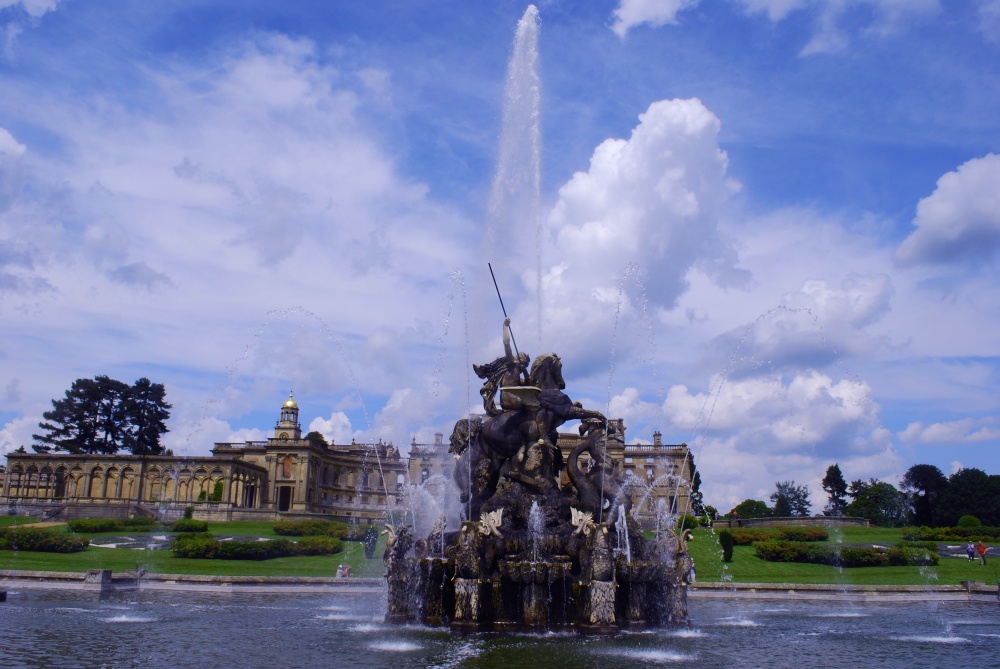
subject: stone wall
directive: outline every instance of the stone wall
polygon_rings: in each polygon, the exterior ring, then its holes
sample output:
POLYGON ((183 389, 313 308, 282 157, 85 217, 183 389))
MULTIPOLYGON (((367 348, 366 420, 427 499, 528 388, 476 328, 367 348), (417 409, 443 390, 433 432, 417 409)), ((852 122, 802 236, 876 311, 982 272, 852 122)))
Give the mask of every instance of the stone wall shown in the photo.
POLYGON ((870 526, 868 519, 849 517, 812 516, 808 517, 799 516, 798 517, 760 518, 733 519, 721 518, 713 522, 713 526, 717 529, 743 527, 743 528, 756 527, 760 528, 786 526, 821 527, 854 526, 870 526))

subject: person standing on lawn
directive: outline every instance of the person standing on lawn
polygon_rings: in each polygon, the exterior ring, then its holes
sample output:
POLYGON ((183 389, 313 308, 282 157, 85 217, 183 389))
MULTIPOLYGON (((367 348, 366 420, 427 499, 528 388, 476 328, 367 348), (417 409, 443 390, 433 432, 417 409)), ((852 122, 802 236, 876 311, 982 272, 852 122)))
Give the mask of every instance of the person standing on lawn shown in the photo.
POLYGON ((968 559, 970 563, 974 561, 976 554, 976 548, 972 541, 970 540, 967 545, 966 550, 968 559))
POLYGON ((979 556, 981 566, 985 566, 986 562, 985 555, 986 557, 987 547, 983 541, 980 541, 977 547, 977 552, 979 556))

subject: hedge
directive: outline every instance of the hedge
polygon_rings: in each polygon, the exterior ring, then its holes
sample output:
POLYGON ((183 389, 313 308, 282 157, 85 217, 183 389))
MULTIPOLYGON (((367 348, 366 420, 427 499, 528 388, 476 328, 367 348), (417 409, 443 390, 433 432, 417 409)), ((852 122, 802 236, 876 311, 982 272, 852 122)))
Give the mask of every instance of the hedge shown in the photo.
POLYGON ((285 539, 277 539, 265 541, 241 540, 219 541, 206 534, 193 534, 178 536, 171 544, 171 549, 176 557, 204 559, 251 560, 263 560, 284 557, 315 555, 331 555, 343 551, 343 544, 339 538, 326 536, 305 537, 296 542, 285 539))
POLYGON ((966 542, 970 540, 975 541, 981 541, 993 543, 1000 542, 1000 527, 981 526, 975 527, 941 527, 933 528, 922 526, 920 527, 907 527, 902 529, 902 539, 909 541, 931 541, 938 542, 953 541, 966 542))
POLYGON ((0 550, 8 550, 34 552, 71 553, 83 551, 89 546, 89 539, 85 538, 72 536, 64 533, 56 533, 39 528, 19 526, 0 529, 0 550))
POLYGON ((208 523, 205 521, 188 518, 182 518, 173 522, 170 526, 170 530, 174 532, 205 532, 208 528, 208 523))
POLYGON ((738 529, 736 530, 729 530, 732 536, 734 544, 738 546, 748 546, 758 541, 764 541, 776 538, 775 532, 762 529, 738 529))
POLYGON ((285 536, 326 536, 342 538, 348 535, 350 531, 347 524, 342 522, 318 519, 308 519, 310 520, 288 521, 273 525, 273 531, 277 534, 285 536))
POLYGON ((802 542, 768 540, 753 543, 757 557, 772 562, 789 562, 822 564, 841 567, 898 566, 937 566, 940 557, 935 553, 922 548, 905 547, 899 546, 889 548, 845 545, 834 546, 813 544, 802 542))
POLYGON ((828 531, 822 528, 790 526, 779 528, 777 534, 778 539, 789 541, 814 542, 828 541, 829 535, 828 531))

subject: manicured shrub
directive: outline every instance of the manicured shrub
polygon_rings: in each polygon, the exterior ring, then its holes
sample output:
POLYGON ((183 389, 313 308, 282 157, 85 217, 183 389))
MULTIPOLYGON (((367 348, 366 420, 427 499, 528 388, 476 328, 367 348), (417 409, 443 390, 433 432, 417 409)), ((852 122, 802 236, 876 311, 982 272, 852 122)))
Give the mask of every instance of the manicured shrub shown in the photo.
POLYGON ((191 558, 208 559, 217 557, 220 543, 210 535, 206 534, 188 534, 176 537, 171 544, 171 549, 176 557, 185 558, 191 558))
POLYGON ((982 524, 978 518, 972 515, 962 515, 957 522, 957 526, 961 528, 979 528, 982 524))
MULTIPOLYGON (((193 506, 186 506, 183 513, 183 518, 189 520, 193 518, 194 508, 193 506)), ((199 501, 204 501, 204 497, 200 497, 199 501)), ((205 491, 202 491, 203 496, 205 491)))
POLYGON ((812 543, 772 540, 753 543, 758 558, 774 562, 795 562, 821 564, 843 567, 903 566, 928 565, 937 565, 939 558, 937 554, 924 548, 894 547, 888 549, 877 547, 842 545, 831 546, 812 543))
POLYGON ((120 519, 108 518, 82 518, 71 520, 67 523, 69 530, 75 533, 99 533, 120 531, 123 526, 120 519))
POLYGON ((777 534, 778 538, 789 541, 810 542, 815 542, 826 541, 829 536, 828 531, 822 528, 802 527, 791 526, 779 528, 777 534))
POLYGON ((686 514, 679 517, 677 526, 679 531, 686 529, 693 529, 698 527, 699 523, 697 518, 691 515, 686 514))
POLYGON ((322 536, 306 537, 296 542, 285 539, 277 539, 264 541, 250 540, 237 540, 219 541, 206 534, 194 534, 178 536, 170 546, 176 557, 204 559, 251 560, 263 560, 304 555, 331 555, 343 551, 342 541, 338 537, 322 536))
POLYGON ((888 549, 887 553, 890 566, 937 566, 939 562, 939 556, 935 552, 922 548, 905 547, 897 546, 888 549))
POLYGON ((809 545, 803 542, 793 542, 772 539, 764 541, 759 541, 752 544, 757 556, 767 561, 776 562, 809 562, 809 545))
POLYGON ((206 521, 196 520, 188 518, 181 518, 170 525, 170 531, 177 532, 205 532, 208 528, 208 524, 206 521))
POLYGON ((933 528, 923 526, 903 528, 902 538, 908 541, 928 541, 939 542, 956 541, 965 542, 970 540, 977 541, 981 540, 990 543, 1000 542, 1000 527, 981 526, 967 527, 945 527, 933 528))
POLYGON ((719 542, 722 548, 723 554, 723 561, 728 563, 732 561, 734 544, 733 534, 728 530, 722 530, 719 534, 719 542))
POLYGON ((763 529, 739 529, 731 531, 735 545, 742 546, 749 546, 758 541, 765 541, 777 537, 774 532, 763 529))
POLYGON ((242 560, 263 560, 289 556, 293 554, 292 543, 286 539, 277 539, 269 541, 237 540, 219 542, 217 559, 242 560))
POLYGON ((137 531, 151 531, 156 527, 157 523, 155 518, 147 516, 138 516, 134 517, 122 519, 121 522, 123 529, 137 531))
POLYGON ((84 551, 89 545, 89 539, 62 533, 57 533, 38 528, 19 526, 0 529, 0 550, 11 550, 31 552, 69 553, 84 551))
POLYGON ((272 528, 276 534, 287 536, 327 536, 343 538, 350 532, 346 523, 320 519, 307 519, 309 520, 288 521, 275 524, 272 528))
POLYGON ((300 555, 332 555, 343 551, 343 543, 341 539, 336 537, 319 536, 317 537, 305 537, 299 540, 295 545, 295 554, 300 555))
POLYGON ((877 549, 873 547, 841 546, 838 551, 839 555, 839 559, 834 565, 845 567, 866 567, 889 566, 889 559, 887 553, 883 550, 877 549))

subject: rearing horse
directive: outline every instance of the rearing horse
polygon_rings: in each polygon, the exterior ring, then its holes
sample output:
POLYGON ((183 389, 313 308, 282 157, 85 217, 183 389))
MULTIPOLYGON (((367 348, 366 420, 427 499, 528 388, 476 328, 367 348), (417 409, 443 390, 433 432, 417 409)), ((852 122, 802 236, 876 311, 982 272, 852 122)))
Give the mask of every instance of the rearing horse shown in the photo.
MULTIPOLYGON (((554 446, 558 438, 557 429, 567 421, 577 419, 596 419, 607 421, 600 412, 585 409, 578 403, 574 403, 563 391, 565 384, 562 373, 562 365, 559 356, 553 353, 538 356, 533 362, 529 377, 531 386, 539 388, 537 407, 526 407, 501 413, 484 421, 479 440, 484 450, 505 459, 511 459, 525 446, 541 439, 554 446)), ((553 464, 553 474, 557 476, 563 461, 556 448, 556 460, 553 464)))

